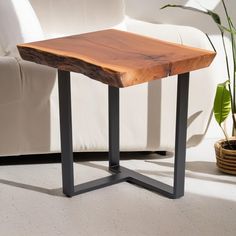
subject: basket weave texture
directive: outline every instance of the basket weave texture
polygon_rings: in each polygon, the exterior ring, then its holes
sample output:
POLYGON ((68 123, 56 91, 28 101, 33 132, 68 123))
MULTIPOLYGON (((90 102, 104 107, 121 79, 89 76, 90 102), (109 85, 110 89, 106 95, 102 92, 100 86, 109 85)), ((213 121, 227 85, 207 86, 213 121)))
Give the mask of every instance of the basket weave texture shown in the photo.
MULTIPOLYGON (((236 175, 236 150, 225 149, 226 146, 228 146, 228 144, 226 140, 225 139, 223 140, 219 140, 219 141, 215 143, 214 148, 215 146, 215 150, 216 158, 217 162, 216 163, 220 171, 221 171, 228 174, 235 175, 236 175)), ((236 147, 236 139, 230 139, 229 141, 231 146, 234 147, 236 147)))

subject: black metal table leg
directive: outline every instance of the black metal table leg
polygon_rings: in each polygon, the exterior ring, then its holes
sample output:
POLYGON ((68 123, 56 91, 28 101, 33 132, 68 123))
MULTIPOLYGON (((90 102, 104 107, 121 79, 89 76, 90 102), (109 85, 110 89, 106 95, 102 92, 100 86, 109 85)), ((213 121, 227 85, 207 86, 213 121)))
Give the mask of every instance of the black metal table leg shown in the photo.
POLYGON ((174 198, 178 198, 184 195, 185 175, 185 170, 186 148, 186 143, 187 125, 188 103, 189 81, 189 73, 185 73, 178 76, 177 95, 177 106, 176 117, 175 150, 175 154, 174 177, 174 193, 173 191, 174 198))
POLYGON ((184 195, 185 164, 186 146, 187 115, 188 105, 189 73, 182 74, 178 75, 177 98, 176 123, 175 159, 174 174, 174 187, 171 186, 138 173, 134 171, 119 165, 120 158, 119 143, 119 88, 109 86, 109 165, 109 169, 113 174, 107 177, 74 186, 73 161, 72 125, 71 116, 71 102, 70 79, 70 72, 60 71, 59 69, 58 74, 60 114, 62 165, 63 193, 68 196, 72 196, 122 182, 127 181, 159 193, 170 198, 178 198, 184 195))
POLYGON ((119 142, 120 144, 119 135, 119 88, 117 88, 109 86, 108 94, 109 112, 108 110, 109 116, 109 167, 112 167, 119 166, 120 157, 119 142))
POLYGON ((70 197, 74 195, 74 185, 73 156, 73 152, 72 129, 71 106, 71 95, 70 76, 70 72, 58 70, 58 79, 59 97, 60 119, 61 146, 61 152, 62 170, 63 192, 66 195, 70 197))

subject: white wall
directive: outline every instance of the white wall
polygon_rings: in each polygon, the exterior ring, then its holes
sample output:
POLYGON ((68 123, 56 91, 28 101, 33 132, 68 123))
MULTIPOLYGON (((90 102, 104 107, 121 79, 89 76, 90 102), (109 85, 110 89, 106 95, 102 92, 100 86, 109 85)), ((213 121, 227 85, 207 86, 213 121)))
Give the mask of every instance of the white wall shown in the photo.
MULTIPOLYGON (((198 28, 209 35, 212 39, 217 49, 218 54, 215 63, 221 66, 216 66, 217 81, 225 81, 227 78, 227 76, 222 44, 218 29, 212 19, 208 16, 193 12, 175 8, 169 8, 162 10, 159 8, 167 4, 178 4, 192 6, 200 8, 203 6, 209 9, 218 13, 221 17, 224 25, 228 24, 224 21, 225 16, 221 0, 154 0, 125 0, 126 4, 126 14, 131 17, 137 19, 155 23, 175 24, 192 26, 198 28)), ((219 138, 223 137, 222 132, 218 126, 213 118, 207 133, 206 138, 219 138)), ((229 12, 233 20, 236 24, 236 16, 235 12, 236 6, 236 0, 226 0, 229 12)), ((227 47, 230 52, 231 50, 229 43, 227 47)))

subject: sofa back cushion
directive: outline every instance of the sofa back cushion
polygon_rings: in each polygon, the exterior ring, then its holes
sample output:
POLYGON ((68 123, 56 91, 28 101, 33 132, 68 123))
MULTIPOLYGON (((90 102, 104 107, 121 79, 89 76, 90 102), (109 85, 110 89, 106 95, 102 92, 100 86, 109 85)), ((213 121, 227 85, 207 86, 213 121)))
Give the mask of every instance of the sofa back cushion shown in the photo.
POLYGON ((81 33, 103 29, 108 28, 121 23, 124 18, 124 4, 123 0, 30 0, 31 3, 39 19, 44 32, 47 38, 81 33))
POLYGON ((39 40, 43 39, 43 33, 40 24, 36 15, 29 1, 30 0, 0 0, 0 44, 4 55, 17 56, 18 52, 15 44, 39 40))

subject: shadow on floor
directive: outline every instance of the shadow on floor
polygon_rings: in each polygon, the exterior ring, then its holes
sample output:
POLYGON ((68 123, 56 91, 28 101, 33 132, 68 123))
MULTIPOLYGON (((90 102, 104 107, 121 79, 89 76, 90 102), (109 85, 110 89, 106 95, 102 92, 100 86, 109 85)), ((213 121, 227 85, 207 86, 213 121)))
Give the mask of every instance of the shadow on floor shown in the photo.
MULTIPOLYGON (((217 170, 216 165, 214 162, 202 161, 187 161, 186 164, 186 170, 194 172, 202 173, 203 174, 218 175, 222 175, 222 173, 217 170)), ((174 167, 173 163, 162 162, 146 160, 146 162, 158 165, 160 166, 173 168, 174 167)))
MULTIPOLYGON (((17 165, 38 164, 61 163, 61 158, 59 153, 55 153, 57 154, 47 154, 33 155, 11 156, 0 156, 0 166, 3 165, 17 165)), ((161 152, 121 152, 121 160, 128 160, 130 159, 137 160, 150 159, 148 160, 155 159, 164 159, 173 157, 173 153, 165 152, 159 151, 161 152)), ((74 161, 77 162, 100 161, 104 161, 108 160, 108 153, 106 152, 85 152, 83 153, 74 153, 74 161)))
MULTIPOLYGON (((198 161, 193 161, 191 162, 186 162, 186 168, 187 172, 186 173, 186 177, 191 178, 208 181, 222 183, 232 184, 236 184, 236 181, 226 180, 218 177, 226 176, 227 175, 222 173, 216 168, 216 164, 214 162, 198 161), (203 176, 198 174, 204 174, 213 175, 211 176, 203 176)), ((145 175, 153 175, 165 177, 172 177, 173 175, 173 164, 171 163, 156 162, 147 160, 146 162, 147 162, 161 166, 172 168, 172 170, 168 171, 156 171, 148 170, 136 169, 134 170, 138 172, 145 175)), ((92 163, 88 162, 89 163, 84 163, 82 164, 90 167, 100 169, 106 171, 108 169, 104 166, 96 163, 92 163)))
MULTIPOLYGON (((214 182, 232 184, 236 185, 236 180, 234 181, 223 179, 218 177, 226 176, 230 176, 228 175, 223 173, 218 170, 216 166, 216 163, 212 162, 202 161, 192 161, 190 162, 186 162, 186 169, 187 171, 185 175, 187 177, 202 180, 214 182), (199 174, 204 174, 211 175, 213 176, 204 176, 199 174)), ((172 163, 148 161, 147 162, 161 166, 172 168, 172 171, 157 171, 139 170, 135 170, 143 174, 151 175, 166 176, 173 176, 173 165, 172 163)))
MULTIPOLYGON (((224 176, 225 175, 218 171, 214 162, 198 161, 193 161, 189 162, 186 162, 186 177, 215 182, 231 184, 236 184, 236 181, 226 180, 218 177, 224 176), (208 176, 204 176, 200 174, 208 174, 208 176)), ((146 162, 165 167, 172 169, 168 171, 164 170, 158 171, 138 169, 134 170, 145 175, 152 175, 169 177, 173 177, 173 163, 162 162, 158 161, 152 161, 158 159, 169 158, 173 155, 162 156, 155 153, 146 153, 144 156, 144 153, 121 153, 121 160, 137 159, 143 160, 146 162)), ((9 161, 10 160, 4 161, 3 157, 0 158, 0 165, 15 165, 30 164, 53 163, 60 163, 60 158, 58 154, 49 155, 34 155, 34 158, 29 158, 29 156, 21 157, 15 157, 9 161)), ((107 153, 83 153, 83 155, 79 154, 77 157, 75 154, 75 161, 79 164, 109 172, 107 167, 98 163, 93 163, 88 161, 98 161, 107 160, 107 153)), ((0 179, 0 183, 16 187, 38 192, 46 194, 55 196, 64 197, 64 194, 62 192, 62 188, 52 189, 48 189, 31 185, 8 180, 0 179)))
MULTIPOLYGON (((0 157, 0 166, 13 165, 26 165, 39 164, 60 163, 61 161, 60 154, 41 154, 39 155, 30 155, 20 156, 0 157)), ((108 153, 104 152, 96 153, 74 153, 74 158, 75 164, 79 163, 80 164, 88 166, 94 168, 103 170, 109 173, 108 167, 98 164, 89 162, 92 161, 104 161, 108 160, 108 153)), ((169 158, 173 156, 173 154, 164 152, 121 152, 121 160, 141 160, 164 159, 169 158)), ((62 188, 53 189, 49 189, 41 187, 31 185, 17 182, 3 179, 0 179, 0 184, 3 184, 16 187, 38 192, 45 194, 62 197, 65 195, 62 193, 62 188)))
POLYGON ((64 197, 64 194, 62 192, 62 188, 52 189, 48 189, 36 186, 31 185, 8 180, 0 179, 0 183, 6 185, 15 187, 29 190, 42 193, 49 195, 57 196, 62 197, 64 197))

